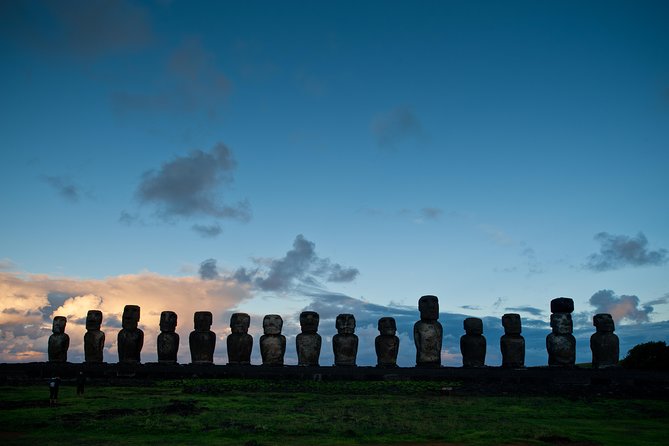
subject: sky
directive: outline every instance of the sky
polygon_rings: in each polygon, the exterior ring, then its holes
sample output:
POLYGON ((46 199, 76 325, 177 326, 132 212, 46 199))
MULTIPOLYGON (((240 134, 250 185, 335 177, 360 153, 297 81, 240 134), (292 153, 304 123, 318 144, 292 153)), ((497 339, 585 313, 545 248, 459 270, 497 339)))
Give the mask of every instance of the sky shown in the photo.
POLYGON ((438 295, 444 332, 443 365, 461 366, 459 343, 464 317, 482 317, 488 345, 486 365, 500 365, 501 315, 518 312, 522 317, 528 365, 546 365, 551 298, 573 297, 577 362, 589 362, 593 314, 612 313, 623 355, 636 343, 669 339, 669 24, 669 4, 664 1, 390 1, 284 2, 26 0, 0 3, 0 210, 0 362, 44 361, 53 316, 67 316, 71 363, 83 361, 84 320, 88 309, 102 309, 106 362, 117 362, 116 340, 124 304, 140 305, 145 340, 142 361, 155 362, 159 312, 170 309, 178 314, 179 362, 190 363, 188 340, 194 311, 212 311, 217 339, 215 363, 227 363, 225 344, 232 312, 249 312, 254 343, 252 363, 261 363, 258 344, 264 314, 281 314, 287 341, 286 364, 296 364, 295 342, 301 310, 320 312, 321 365, 331 365, 336 314, 354 313, 360 340, 358 365, 375 365, 374 342, 379 317, 396 317, 400 341, 399 366, 415 365, 412 325, 418 319, 417 300, 424 294, 438 295))

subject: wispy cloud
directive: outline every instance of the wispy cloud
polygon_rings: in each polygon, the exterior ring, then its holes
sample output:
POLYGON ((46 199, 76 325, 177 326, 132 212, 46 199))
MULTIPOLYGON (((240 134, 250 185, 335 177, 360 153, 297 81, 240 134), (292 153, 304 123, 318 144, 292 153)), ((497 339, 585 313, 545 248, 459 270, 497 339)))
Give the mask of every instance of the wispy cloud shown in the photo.
POLYGON ((530 314, 534 316, 541 316, 544 312, 540 309, 535 307, 529 306, 519 306, 517 307, 507 307, 506 306, 505 311, 509 312, 520 313, 526 313, 530 314))
POLYGON ((640 231, 635 237, 631 237, 623 235, 613 235, 606 232, 601 232, 593 236, 595 240, 600 243, 600 252, 589 255, 585 268, 595 271, 604 271, 613 270, 629 266, 656 266, 665 264, 669 259, 669 252, 665 249, 650 250, 648 247, 648 240, 644 234, 640 231))
POLYGON ((0 270, 11 270, 15 268, 16 268, 16 264, 11 259, 7 258, 3 258, 1 259, 0 260, 0 270))
POLYGON ((393 149, 397 147, 408 140, 419 141, 423 140, 425 136, 422 125, 417 117, 409 107, 405 106, 400 106, 383 113, 377 114, 372 120, 371 127, 371 131, 376 139, 378 146, 384 149, 393 149))
POLYGON ((208 225, 194 224, 191 228, 203 238, 214 238, 221 234, 223 230, 219 223, 213 223, 215 224, 208 225))
POLYGON ((80 188, 69 178, 64 176, 51 176, 45 175, 41 178, 58 193, 61 197, 70 202, 75 203, 79 201, 81 194, 80 188))

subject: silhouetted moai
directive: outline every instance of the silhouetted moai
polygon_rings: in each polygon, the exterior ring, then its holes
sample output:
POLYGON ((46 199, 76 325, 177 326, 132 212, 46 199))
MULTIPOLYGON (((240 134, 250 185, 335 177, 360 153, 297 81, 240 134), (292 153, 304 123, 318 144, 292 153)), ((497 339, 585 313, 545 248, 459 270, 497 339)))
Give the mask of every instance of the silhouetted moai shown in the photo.
POLYGON ((339 314, 336 319, 336 326, 338 333, 333 338, 334 366, 356 366, 356 360, 358 348, 358 336, 354 334, 356 323, 354 315, 350 314, 339 314))
POLYGON ((465 319, 463 324, 466 334, 460 338, 460 347, 463 360, 463 367, 483 367, 485 362, 486 348, 486 340, 483 334, 483 321, 479 318, 470 317, 465 319))
POLYGON ((431 295, 421 296, 418 302, 418 306, 420 313, 420 320, 415 323, 413 332, 416 349, 416 365, 419 367, 440 367, 441 363, 441 354, 443 331, 442 324, 438 321, 439 313, 439 308, 438 297, 431 295))
POLYGON ((571 314, 574 309, 573 299, 562 297, 551 300, 551 311, 550 324, 553 331, 546 338, 546 343, 548 355, 548 362, 549 366, 564 367, 572 367, 575 363, 576 340, 572 334, 573 330, 573 324, 571 314))
POLYGON ((105 340, 105 333, 100 330, 101 324, 104 316, 100 310, 90 310, 87 312, 86 323, 86 327, 87 331, 84 336, 84 343, 85 363, 99 363, 103 362, 103 355, 105 340))
POLYGON ((162 311, 160 318, 160 329, 161 333, 158 335, 157 344, 158 362, 166 364, 176 364, 180 337, 175 331, 177 324, 177 314, 172 311, 162 311))
POLYGON ((210 330, 213 319, 212 313, 208 311, 199 311, 194 313, 194 326, 195 330, 190 333, 189 338, 189 343, 191 355, 191 362, 194 364, 213 364, 213 359, 216 341, 216 336, 214 332, 210 330))
POLYGON ((615 325, 611 315, 602 313, 598 314, 593 317, 593 324, 596 328, 596 332, 590 337, 590 345, 592 353, 592 364, 593 368, 600 368, 613 367, 618 365, 619 357, 619 337, 614 333, 615 325))
POLYGON ((264 334, 260 339, 260 346, 262 361, 263 365, 280 366, 284 365, 284 358, 286 347, 286 338, 281 333, 283 321, 280 315, 272 314, 264 316, 263 323, 264 334))
POLYGON ((138 328, 138 323, 140 319, 140 307, 136 305, 125 305, 122 319, 122 330, 119 331, 117 338, 117 343, 119 362, 124 363, 141 363, 141 350, 143 346, 144 334, 142 330, 138 328))
POLYGON ((397 364, 397 359, 400 341, 396 334, 396 322, 394 318, 390 317, 383 317, 378 320, 378 328, 380 335, 375 338, 375 349, 377 357, 377 367, 390 368, 398 367, 397 364))
POLYGON ((250 364, 250 360, 253 344, 253 337, 247 333, 250 325, 250 316, 245 313, 233 313, 230 320, 231 334, 226 338, 228 359, 228 364, 235 365, 246 365, 250 364))
POLYGON ((300 323, 302 332, 296 336, 296 346, 298 358, 298 365, 303 366, 318 366, 322 341, 321 337, 317 332, 319 324, 319 314, 313 311, 305 311, 300 314, 300 323))
POLYGON ((505 333, 500 339, 500 347, 502 355, 502 367, 515 368, 523 368, 525 356, 525 341, 521 333, 521 319, 519 314, 511 313, 502 315, 502 323, 505 333))
POLYGON ((53 334, 48 338, 48 362, 67 362, 67 353, 70 341, 69 337, 65 332, 67 320, 64 316, 55 316, 52 325, 52 330, 53 334))

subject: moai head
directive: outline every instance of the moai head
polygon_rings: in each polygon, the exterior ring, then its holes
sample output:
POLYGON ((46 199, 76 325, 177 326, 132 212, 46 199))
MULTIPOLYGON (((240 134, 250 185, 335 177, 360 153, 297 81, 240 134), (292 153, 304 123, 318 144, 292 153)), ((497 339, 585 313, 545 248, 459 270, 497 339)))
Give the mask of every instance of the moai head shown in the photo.
POLYGON ((60 334, 65 333, 65 329, 67 321, 66 317, 60 316, 55 316, 53 320, 52 327, 52 332, 55 334, 60 334))
POLYGON ((319 323, 319 313, 312 311, 305 311, 300 314, 300 322, 302 333, 316 333, 318 329, 319 323))
POLYGON ((265 316, 263 320, 263 327, 265 335, 277 335, 281 334, 282 327, 283 321, 280 315, 271 314, 265 316))
POLYGON ((162 311, 160 318, 160 328, 161 332, 174 332, 176 328, 177 324, 177 313, 170 311, 162 311))
POLYGON ((565 297, 559 297, 551 300, 551 313, 572 313, 574 310, 574 304, 573 299, 565 297))
POLYGON ((137 329, 140 318, 140 307, 136 305, 125 305, 122 318, 122 327, 125 329, 137 329))
POLYGON ((601 313, 603 314, 596 314, 593 318, 593 324, 596 328, 596 332, 602 332, 611 333, 615 330, 615 325, 613 320, 611 314, 601 313))
POLYGON ((396 322, 394 318, 390 317, 383 317, 378 320, 378 329, 381 335, 387 335, 394 336, 396 333, 396 322))
POLYGON ((103 317, 101 310, 88 310, 86 318, 86 330, 98 330, 100 329, 103 317))
POLYGON ((237 334, 243 334, 247 333, 250 325, 250 316, 245 313, 234 313, 231 317, 230 322, 231 332, 237 334))
POLYGON ((439 316, 439 308, 438 297, 431 295, 425 295, 420 298, 418 302, 418 306, 420 314, 421 320, 432 321, 436 321, 439 316))
POLYGON ((209 331, 211 327, 213 319, 212 313, 208 311, 199 311, 194 313, 194 325, 195 331, 209 331))
POLYGON ((463 323, 465 332, 469 335, 482 335, 483 331, 483 321, 479 318, 470 317, 465 319, 463 323))
POLYGON ((573 330, 573 326, 571 314, 567 313, 551 313, 550 323, 553 333, 563 335, 567 334, 571 334, 573 330))
POLYGON ((507 335, 515 335, 521 333, 521 319, 519 314, 510 313, 502 315, 502 324, 507 335))
POLYGON ((354 315, 350 314, 339 314, 336 319, 336 328, 339 334, 353 334, 355 331, 355 319, 354 315))

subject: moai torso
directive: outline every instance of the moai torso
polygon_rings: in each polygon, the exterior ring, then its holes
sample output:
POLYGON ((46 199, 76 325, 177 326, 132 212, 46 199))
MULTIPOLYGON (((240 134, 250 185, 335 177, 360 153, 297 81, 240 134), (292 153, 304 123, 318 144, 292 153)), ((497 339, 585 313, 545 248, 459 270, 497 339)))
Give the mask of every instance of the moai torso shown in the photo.
POLYGON ((87 312, 86 323, 86 327, 87 331, 84 336, 84 343, 85 363, 99 363, 103 362, 103 355, 105 339, 105 334, 100 329, 103 317, 102 312, 98 310, 90 310, 87 312))
POLYGON ((140 319, 140 307, 135 305, 125 305, 122 319, 122 330, 118 333, 117 344, 119 358, 119 362, 126 363, 141 363, 141 350, 143 346, 144 334, 142 330, 138 328, 138 323, 140 319))
POLYGON ((286 347, 286 338, 281 333, 283 322, 281 316, 273 314, 271 315, 266 315, 263 320, 263 327, 264 333, 260 340, 260 348, 263 365, 280 366, 284 365, 284 358, 286 347))
POLYGON ((214 332, 210 330, 213 319, 212 313, 208 311, 199 311, 194 313, 194 326, 195 330, 190 333, 189 338, 189 343, 191 354, 191 360, 193 364, 213 364, 213 359, 216 341, 216 336, 214 332))
POLYGON ((504 314, 502 318, 502 324, 506 333, 500 339, 500 347, 502 355, 502 367, 515 368, 520 368, 524 367, 525 351, 525 340, 520 334, 522 329, 521 326, 521 319, 519 314, 504 314))
POLYGON ((420 297, 418 305, 421 317, 421 320, 415 323, 413 332, 416 349, 416 365, 420 367, 439 367, 441 364, 441 353, 443 333, 442 325, 438 321, 439 310, 438 297, 429 295, 420 297))
POLYGON ((177 324, 177 314, 171 311, 162 311, 160 319, 160 328, 161 332, 158 337, 157 342, 158 363, 171 364, 175 364, 177 361, 177 357, 179 346, 179 336, 175 331, 177 324))
POLYGON ((599 368, 614 367, 618 365, 619 357, 619 340, 618 336, 614 334, 615 324, 610 314, 596 314, 593 319, 593 324, 596 328, 596 332, 590 337, 590 345, 592 353, 592 364, 593 368, 599 368))
POLYGON ((48 344, 48 358, 49 362, 67 362, 67 351, 69 347, 69 337, 65 332, 66 323, 67 321, 65 317, 61 316, 56 316, 53 321, 52 328, 53 334, 49 337, 48 344))
MULTIPOLYGON (((576 341, 572 334, 573 330, 573 325, 570 312, 553 312, 550 320, 552 331, 546 338, 546 344, 548 355, 548 362, 549 366, 564 367, 572 367, 575 363, 575 353, 576 341)), ((569 309, 569 304, 565 307, 557 307, 556 309, 569 309)), ((573 301, 570 308, 573 312, 573 301)), ((550 307, 554 309, 554 305, 550 307)))
POLYGON ((318 366, 322 341, 321 337, 317 332, 319 321, 319 317, 318 313, 311 311, 305 311, 300 314, 300 321, 302 332, 296 336, 296 346, 298 358, 298 365, 303 366, 318 366))
POLYGON ((381 334, 375 338, 375 349, 377 357, 377 367, 383 367, 392 368, 397 367, 397 359, 399 348, 399 339, 396 335, 396 323, 394 318, 388 317, 378 319, 378 329, 381 334))
POLYGON ((335 366, 356 366, 356 362, 358 346, 358 337, 354 334, 355 328, 355 317, 351 314, 341 314, 337 316, 336 325, 338 332, 333 338, 333 346, 335 366))
POLYGON ((486 348, 486 340, 483 334, 483 324, 481 318, 466 318, 463 323, 466 334, 461 337, 460 342, 460 347, 463 360, 463 367, 483 367, 485 362, 486 348))
POLYGON ((234 313, 231 317, 230 321, 231 333, 226 339, 228 359, 228 364, 235 365, 246 365, 250 364, 250 360, 253 344, 253 337, 247 333, 250 325, 250 316, 245 313, 234 313))

